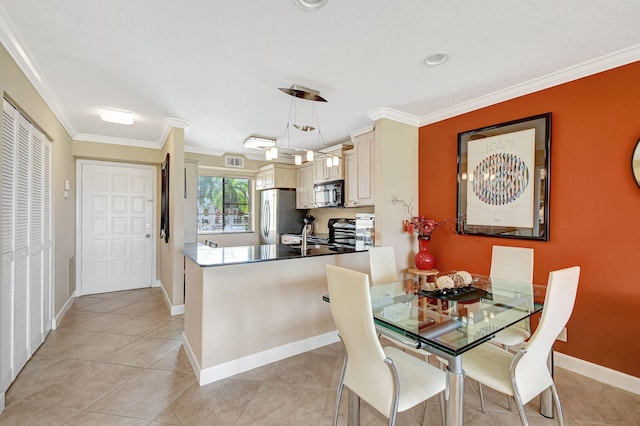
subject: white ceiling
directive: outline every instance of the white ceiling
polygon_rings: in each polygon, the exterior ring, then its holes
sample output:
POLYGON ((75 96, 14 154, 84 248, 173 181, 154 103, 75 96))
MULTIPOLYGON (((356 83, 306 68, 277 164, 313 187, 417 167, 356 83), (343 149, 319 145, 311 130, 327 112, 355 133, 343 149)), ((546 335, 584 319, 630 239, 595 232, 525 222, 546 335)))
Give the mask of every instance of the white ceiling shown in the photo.
MULTIPOLYGON (((172 0, 0 0, 0 40, 31 80, 74 139, 161 147, 168 127, 187 125, 185 143, 190 151, 217 154, 231 152, 261 158, 260 151, 243 149, 242 140, 253 134, 281 138, 286 127, 292 98, 276 89, 296 84, 319 90, 329 103, 316 103, 323 139, 292 129, 288 143, 292 146, 319 148, 343 141, 353 132, 371 125, 375 118, 388 117, 417 126, 640 59, 640 0, 439 1, 435 0, 329 0, 327 5, 314 12, 303 11, 291 0, 172 0), (136 122, 132 127, 101 122, 96 111, 103 107, 133 112, 136 122), (424 65, 425 56, 438 51, 451 52, 451 61, 434 68, 424 65)), ((298 116, 308 117, 309 100, 297 102, 298 116)))

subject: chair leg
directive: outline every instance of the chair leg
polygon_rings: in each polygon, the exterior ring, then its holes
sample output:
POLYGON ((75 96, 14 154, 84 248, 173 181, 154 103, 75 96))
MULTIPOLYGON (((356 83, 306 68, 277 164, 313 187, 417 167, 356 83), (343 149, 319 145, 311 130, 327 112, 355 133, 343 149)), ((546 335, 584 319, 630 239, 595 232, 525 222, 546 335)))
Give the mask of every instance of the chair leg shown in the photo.
POLYGON ((343 388, 342 377, 338 386, 336 397, 335 408, 333 423, 333 426, 337 426, 338 424, 339 409, 342 395, 343 391, 343 388))
POLYGON ((445 404, 445 397, 444 392, 441 392, 439 397, 440 401, 440 408, 442 425, 445 426, 446 424, 445 404))
POLYGON ((427 401, 424 401, 422 404, 422 411, 421 416, 420 425, 424 425, 425 423, 426 411, 427 401))
POLYGON ((484 400, 482 383, 480 382, 478 382, 479 390, 479 394, 481 406, 481 412, 484 414, 486 414, 485 408, 485 404, 484 400))
POLYGON ((517 390, 518 389, 514 389, 514 401, 515 399, 517 409, 520 416, 522 425, 524 426, 528 426, 528 421, 525 413, 524 406, 517 390))
POLYGON ((339 413, 340 404, 344 387, 344 380, 346 369, 348 358, 346 352, 343 360, 343 364, 340 375, 336 395, 335 411, 334 414, 333 426, 337 426, 339 413))
MULTIPOLYGON (((511 397, 509 396, 507 396, 508 408, 509 411, 512 411, 512 404, 511 397)), ((505 345, 503 345, 503 348, 506 350, 504 351, 510 352, 509 346, 505 345)))
POLYGON ((348 400, 349 408, 348 423, 349 425, 360 426, 360 397, 356 393, 349 389, 348 400))
POLYGON ((564 426, 564 420, 563 413, 557 389, 553 383, 551 387, 554 403, 556 416, 557 416, 559 425, 564 426))

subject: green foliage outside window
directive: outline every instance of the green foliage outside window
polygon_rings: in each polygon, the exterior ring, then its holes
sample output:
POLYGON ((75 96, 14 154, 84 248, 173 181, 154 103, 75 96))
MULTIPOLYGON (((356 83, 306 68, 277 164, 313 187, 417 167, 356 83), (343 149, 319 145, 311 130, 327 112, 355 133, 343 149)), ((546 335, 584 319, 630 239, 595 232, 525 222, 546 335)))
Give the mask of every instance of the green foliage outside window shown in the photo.
POLYGON ((250 182, 249 178, 237 178, 206 176, 198 176, 198 232, 239 232, 252 230, 250 182))

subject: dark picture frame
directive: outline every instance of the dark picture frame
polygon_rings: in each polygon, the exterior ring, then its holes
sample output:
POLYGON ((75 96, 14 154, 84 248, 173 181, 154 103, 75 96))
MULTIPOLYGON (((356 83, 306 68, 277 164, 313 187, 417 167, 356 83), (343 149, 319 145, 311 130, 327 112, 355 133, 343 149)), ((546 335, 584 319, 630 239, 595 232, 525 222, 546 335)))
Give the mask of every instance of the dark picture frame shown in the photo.
POLYGON ((161 165, 161 209, 160 232, 160 238, 164 240, 168 244, 170 231, 169 226, 169 181, 170 159, 169 153, 167 153, 164 161, 161 165))
POLYGON ((457 196, 457 234, 546 241, 549 240, 549 197, 550 173, 551 112, 458 133, 457 196))

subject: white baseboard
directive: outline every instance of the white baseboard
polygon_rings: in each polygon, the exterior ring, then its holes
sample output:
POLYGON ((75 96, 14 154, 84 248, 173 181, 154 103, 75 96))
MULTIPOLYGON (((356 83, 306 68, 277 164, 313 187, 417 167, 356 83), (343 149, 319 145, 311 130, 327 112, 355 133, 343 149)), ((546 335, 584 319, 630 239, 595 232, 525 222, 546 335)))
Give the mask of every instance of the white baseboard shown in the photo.
POLYGON ((227 362, 215 366, 202 369, 198 363, 184 334, 183 335, 184 347, 198 380, 199 385, 201 386, 280 360, 324 346, 338 342, 339 338, 336 331, 327 333, 291 343, 227 362))
POLYGON ((76 291, 74 291, 67 301, 65 303, 60 311, 52 320, 52 330, 56 330, 58 325, 62 320, 67 311, 69 310, 73 303, 76 297, 76 291))
POLYGON ((180 315, 185 313, 185 306, 184 304, 182 305, 177 305, 171 306, 171 316, 173 316, 180 315))
POLYGON ((169 297, 165 289, 160 280, 156 280, 152 287, 160 287, 166 304, 170 311, 170 315, 173 316, 184 314, 185 310, 184 304, 180 305, 172 305, 169 297))
POLYGON ((633 376, 611 369, 554 351, 554 365, 607 384, 635 394, 640 395, 640 378, 633 376))
POLYGON ((190 344, 183 331, 182 336, 183 348, 195 374, 197 378, 200 385, 202 385, 199 378, 200 374, 199 374, 201 369, 196 357, 190 344))

